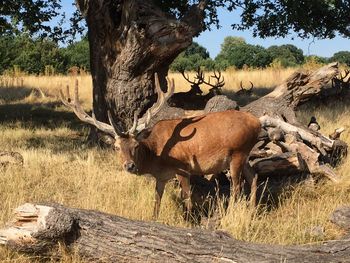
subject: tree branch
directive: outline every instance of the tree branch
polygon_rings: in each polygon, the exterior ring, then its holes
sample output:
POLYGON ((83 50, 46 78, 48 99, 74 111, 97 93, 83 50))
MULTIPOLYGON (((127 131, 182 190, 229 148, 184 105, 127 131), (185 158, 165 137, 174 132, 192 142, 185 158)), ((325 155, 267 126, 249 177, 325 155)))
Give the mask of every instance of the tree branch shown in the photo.
POLYGON ((181 22, 185 23, 190 27, 192 32, 191 31, 192 36, 198 36, 199 33, 203 31, 204 27, 204 19, 205 11, 204 11, 207 5, 208 0, 201 0, 197 5, 193 5, 181 20, 181 22))

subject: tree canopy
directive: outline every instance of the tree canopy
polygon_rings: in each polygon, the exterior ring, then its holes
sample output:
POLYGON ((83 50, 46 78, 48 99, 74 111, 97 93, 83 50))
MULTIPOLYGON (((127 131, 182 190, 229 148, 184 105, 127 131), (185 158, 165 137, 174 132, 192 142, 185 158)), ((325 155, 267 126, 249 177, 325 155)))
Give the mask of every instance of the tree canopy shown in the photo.
POLYGON ((22 34, 17 36, 13 36, 9 35, 5 36, 0 36, 0 74, 3 74, 6 69, 10 72, 15 68, 30 74, 48 73, 48 69, 50 74, 57 73, 67 73, 70 68, 77 67, 90 71, 89 45, 87 39, 85 38, 77 42, 72 43, 65 47, 61 47, 55 42, 49 39, 32 38, 27 34, 22 34))
POLYGON ((329 59, 332 61, 337 61, 341 63, 346 64, 348 66, 350 66, 350 52, 348 51, 340 51, 336 53, 329 59))
MULTIPOLYGON (((311 0, 307 1, 281 0, 225 0, 221 1, 213 0, 207 0, 205 20, 205 25, 204 29, 208 29, 211 25, 218 26, 219 22, 217 11, 220 7, 228 9, 230 11, 241 10, 241 21, 232 24, 233 28, 243 30, 248 29, 252 29, 255 36, 265 37, 272 36, 285 36, 294 31, 301 37, 333 38, 337 34, 346 37, 350 37, 350 18, 348 15, 350 12, 350 2, 346 0, 311 0)), ((61 0, 2 0, 0 3, 0 35, 23 31, 30 33, 39 33, 42 35, 48 35, 56 40, 64 40, 66 36, 82 31, 81 19, 79 12, 75 12, 73 16, 70 20, 72 27, 67 30, 63 30, 62 25, 63 21, 68 19, 59 11, 61 8, 61 0), (58 21, 55 23, 48 23, 53 20, 58 21)), ((191 10, 191 6, 202 1, 194 0, 189 1, 181 0, 154 0, 154 3, 164 11, 178 18, 182 18, 185 14, 191 10)), ((121 5, 121 1, 116 0, 113 5, 116 9, 121 5)), ((76 0, 83 5, 88 3, 86 0, 76 0)))
POLYGON ((303 63, 304 62, 304 58, 303 51, 295 46, 290 44, 286 44, 286 45, 277 46, 277 45, 270 46, 267 50, 274 61, 279 61, 283 67, 291 67, 299 65, 303 63))

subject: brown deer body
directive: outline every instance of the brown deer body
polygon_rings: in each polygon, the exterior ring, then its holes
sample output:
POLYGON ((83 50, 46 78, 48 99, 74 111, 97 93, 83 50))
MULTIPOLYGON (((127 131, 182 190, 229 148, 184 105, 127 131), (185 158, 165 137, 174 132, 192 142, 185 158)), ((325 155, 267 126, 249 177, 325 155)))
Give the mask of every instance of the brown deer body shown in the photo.
MULTIPOLYGON (((250 114, 233 110, 222 112, 212 113, 193 118, 161 121, 154 125, 152 129, 143 131, 137 136, 133 138, 129 137, 120 139, 117 143, 121 149, 121 162, 126 171, 136 174, 149 174, 156 178, 156 203, 154 212, 154 216, 158 217, 160 202, 166 182, 176 176, 179 180, 184 194, 184 198, 190 198, 190 191, 189 178, 191 174, 202 175, 211 174, 215 174, 230 168, 231 179, 234 187, 234 193, 239 194, 240 190, 241 174, 242 169, 252 148, 257 141, 257 138, 260 131, 260 124, 259 120, 250 114)), ((191 204, 189 201, 186 208, 190 209, 191 204)))
POLYGON ((147 112, 146 125, 142 126, 142 130, 135 133, 139 124, 137 116, 135 114, 134 126, 126 133, 119 132, 116 124, 110 119, 112 126, 98 121, 86 114, 76 102, 77 97, 73 104, 67 101, 63 102, 72 108, 79 118, 111 134, 113 130, 116 138, 116 145, 120 150, 121 162, 125 170, 131 173, 140 175, 145 174, 151 174, 156 180, 156 190, 155 197, 154 218, 158 217, 161 200, 166 182, 175 176, 179 179, 183 192, 183 196, 186 200, 187 209, 191 209, 189 178, 191 174, 203 175, 217 173, 229 168, 234 193, 238 195, 240 190, 241 173, 250 151, 256 142, 261 128, 259 119, 250 114, 233 110, 206 114, 198 117, 159 121, 151 128, 145 128, 150 117, 161 109, 170 94, 161 95, 159 84, 156 76, 156 86, 159 98, 156 104, 147 112))

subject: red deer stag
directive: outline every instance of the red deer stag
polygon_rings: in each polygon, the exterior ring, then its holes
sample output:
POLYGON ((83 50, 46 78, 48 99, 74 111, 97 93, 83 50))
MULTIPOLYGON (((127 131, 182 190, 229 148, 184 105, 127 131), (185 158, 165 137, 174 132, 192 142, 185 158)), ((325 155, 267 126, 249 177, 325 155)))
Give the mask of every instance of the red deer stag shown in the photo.
POLYGON ((90 116, 83 110, 78 101, 78 91, 76 85, 74 102, 69 99, 65 100, 61 91, 61 97, 64 104, 73 110, 79 119, 90 124, 107 133, 115 136, 117 146, 120 150, 120 160, 125 170, 136 175, 149 174, 156 178, 155 204, 153 216, 156 220, 158 216, 162 197, 166 183, 172 178, 177 177, 183 190, 187 212, 191 209, 189 178, 191 174, 203 175, 210 174, 215 174, 230 168, 230 172, 233 191, 236 195, 240 195, 241 174, 243 167, 252 148, 257 141, 261 127, 259 119, 248 113, 231 110, 207 114, 191 118, 185 118, 159 121, 152 127, 148 127, 151 118, 160 111, 174 90, 174 81, 169 81, 169 88, 165 94, 161 90, 157 74, 155 74, 155 86, 158 96, 157 102, 151 107, 141 119, 135 114, 133 125, 129 131, 122 131, 118 125, 113 121, 111 114, 108 114, 111 125, 96 120, 94 115, 90 116))
POLYGON ((241 80, 240 85, 240 91, 239 89, 236 93, 237 96, 246 95, 250 96, 252 93, 254 86, 254 84, 250 81, 249 81, 251 85, 252 86, 248 89, 244 88, 241 80))
POLYGON ((206 95, 202 96, 205 98, 206 102, 210 100, 213 97, 218 95, 222 95, 222 93, 221 89, 225 84, 224 78, 223 76, 221 80, 221 71, 216 72, 214 69, 214 75, 211 76, 211 77, 216 79, 216 83, 215 84, 211 84, 210 82, 210 78, 209 76, 209 80, 207 83, 204 79, 203 82, 204 83, 211 87, 206 95))
POLYGON ((202 71, 198 68, 195 76, 193 81, 190 80, 189 75, 186 75, 184 71, 181 71, 182 76, 186 79, 185 80, 191 84, 191 88, 189 91, 185 92, 180 92, 173 94, 170 98, 168 102, 169 106, 182 108, 183 109, 194 109, 198 106, 196 104, 195 106, 196 100, 196 98, 200 97, 203 92, 200 88, 199 84, 200 85, 203 84, 203 80, 204 76, 202 71))

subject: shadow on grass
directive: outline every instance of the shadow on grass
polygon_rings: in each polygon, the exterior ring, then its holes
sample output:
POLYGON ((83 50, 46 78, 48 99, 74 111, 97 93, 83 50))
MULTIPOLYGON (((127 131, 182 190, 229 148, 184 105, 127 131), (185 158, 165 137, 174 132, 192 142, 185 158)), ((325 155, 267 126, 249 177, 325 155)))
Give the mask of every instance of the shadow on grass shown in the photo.
POLYGON ((223 91, 224 95, 237 102, 240 107, 242 107, 264 96, 273 91, 273 88, 267 88, 263 87, 265 88, 257 88, 253 89, 251 94, 249 95, 244 94, 240 95, 237 95, 235 91, 231 90, 225 90, 223 91))
MULTIPOLYGON (((223 208, 226 210, 231 199, 229 174, 223 172, 215 176, 215 180, 207 180, 201 176, 191 175, 191 199, 193 203, 193 209, 191 212, 190 222, 194 225, 200 225, 202 219, 206 220, 214 215, 214 218, 217 209, 218 199, 223 201, 223 208)), ((282 175, 266 177, 259 177, 258 181, 257 198, 256 200, 258 203, 257 209, 264 208, 260 211, 272 211, 279 208, 282 204, 283 200, 287 200, 293 193, 296 187, 301 184, 305 184, 315 188, 317 180, 306 174, 297 174, 293 176, 282 175)), ((249 201, 250 195, 250 187, 246 181, 244 184, 242 198, 249 201)), ((173 199, 180 207, 183 206, 183 200, 178 196, 174 196, 173 199)))
POLYGON ((3 126, 16 129, 17 128, 21 128, 34 131, 39 129, 52 130, 47 132, 39 133, 33 132, 32 137, 24 136, 20 141, 21 147, 28 149, 36 149, 40 148, 45 149, 50 149, 53 153, 81 151, 82 148, 90 148, 94 146, 88 142, 84 131, 88 126, 80 121, 73 112, 62 111, 58 108, 62 106, 61 102, 55 101, 57 102, 39 103, 17 103, 0 105, 0 126, 3 126), (65 127, 72 131, 61 134, 55 134, 55 129, 63 128, 65 127))
POLYGON ((6 103, 22 100, 26 98, 35 91, 35 89, 23 86, 24 87, 0 87, 0 101, 2 101, 6 103))
POLYGON ((81 121, 79 121, 73 112, 59 111, 58 109, 62 104, 58 102, 38 103, 22 103, 8 104, 0 105, 0 124, 12 126, 10 125, 16 122, 20 122, 22 127, 28 129, 42 128, 45 127, 51 129, 64 126, 68 127, 74 130, 81 130, 83 126, 81 121))

